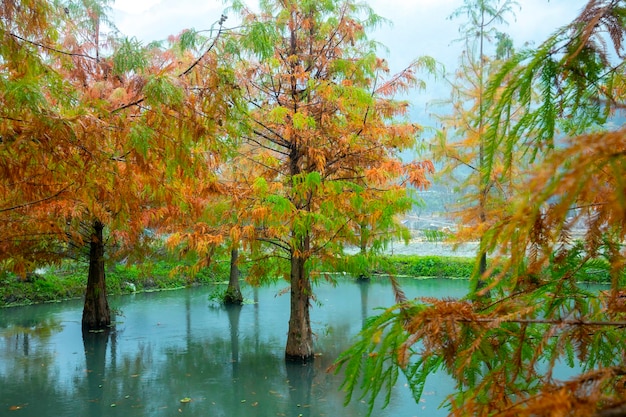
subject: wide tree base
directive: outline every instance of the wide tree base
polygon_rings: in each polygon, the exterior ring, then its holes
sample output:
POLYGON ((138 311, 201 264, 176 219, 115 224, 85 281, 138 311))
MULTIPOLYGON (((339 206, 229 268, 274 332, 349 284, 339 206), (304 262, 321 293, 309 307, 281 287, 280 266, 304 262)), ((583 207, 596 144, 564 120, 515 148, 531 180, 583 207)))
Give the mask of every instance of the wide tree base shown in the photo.
POLYGON ((104 225, 98 221, 94 221, 90 245, 88 277, 82 319, 82 326, 83 330, 102 330, 108 328, 111 324, 111 314, 107 299, 106 290, 106 282, 104 260, 104 246, 103 231, 104 225))
POLYGON ((315 356, 314 354, 306 355, 294 355, 287 353, 285 355, 285 359, 287 362, 294 363, 300 363, 304 364, 312 362, 314 360, 315 356))
POLYGON ((224 296, 223 302, 227 305, 239 305, 239 306, 243 304, 243 297, 240 290, 237 288, 238 289, 234 289, 228 288, 224 296))

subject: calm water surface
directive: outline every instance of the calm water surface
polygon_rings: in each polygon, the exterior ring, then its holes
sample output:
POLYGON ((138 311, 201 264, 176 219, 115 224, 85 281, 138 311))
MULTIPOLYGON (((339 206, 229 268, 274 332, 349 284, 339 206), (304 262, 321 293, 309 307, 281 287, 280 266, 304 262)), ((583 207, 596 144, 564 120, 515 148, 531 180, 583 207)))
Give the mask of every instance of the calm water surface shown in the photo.
MULTIPOLYGON (((90 334, 83 338, 81 328, 82 301, 75 301, 0 310, 0 416, 66 417, 89 416, 201 416, 205 417, 262 416, 312 417, 317 416, 365 416, 366 404, 355 401, 343 408, 344 394, 338 389, 343 377, 327 373, 326 369, 350 343, 361 328, 366 317, 373 314, 376 307, 393 305, 392 289, 386 280, 372 280, 369 284, 346 280, 335 286, 324 284, 315 287, 316 300, 310 314, 316 338, 316 350, 320 355, 313 363, 305 366, 284 363, 284 353, 289 313, 289 297, 281 294, 286 286, 281 284, 256 289, 244 287, 244 296, 255 302, 238 308, 216 307, 209 302, 210 287, 112 297, 110 303, 117 313, 115 329, 107 334, 90 334), (185 398, 191 398, 190 403, 180 403, 185 398)), ((373 415, 379 417, 439 416, 447 413, 437 408, 452 389, 451 381, 443 375, 434 375, 427 386, 421 402, 416 404, 403 380, 396 385, 389 407, 375 410, 373 415)), ((467 290, 467 280, 404 280, 403 287, 409 297, 461 297, 467 290)))

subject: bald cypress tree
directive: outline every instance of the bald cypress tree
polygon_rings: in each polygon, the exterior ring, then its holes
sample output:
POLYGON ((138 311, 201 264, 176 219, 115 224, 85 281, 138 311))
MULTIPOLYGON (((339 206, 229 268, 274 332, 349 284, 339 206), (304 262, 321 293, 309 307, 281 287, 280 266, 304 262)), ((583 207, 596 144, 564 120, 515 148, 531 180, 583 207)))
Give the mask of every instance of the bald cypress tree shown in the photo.
MULTIPOLYGON (((372 219, 385 218, 388 223, 395 221, 393 216, 410 210, 412 201, 405 186, 425 187, 433 165, 428 161, 405 164, 400 158, 400 152, 414 145, 420 128, 406 120, 407 103, 394 99, 394 95, 419 85, 416 70, 433 64, 428 60, 419 61, 398 75, 388 76, 386 62, 376 56, 376 44, 367 38, 368 32, 382 21, 367 5, 350 0, 312 1, 264 1, 258 14, 236 1, 233 8, 241 14, 243 32, 234 39, 233 46, 241 57, 235 66, 246 106, 240 136, 249 147, 246 154, 256 166, 257 175, 244 209, 240 211, 241 236, 260 259, 271 257, 290 286, 290 312, 288 336, 285 354, 288 360, 307 361, 315 356, 309 311, 315 279, 321 278, 320 271, 341 268, 345 263, 342 254, 344 245, 356 242, 355 234, 362 211, 367 210, 372 219), (374 205, 375 201, 387 201, 392 203, 374 205)), ((252 264, 251 279, 265 278, 267 261, 252 264)))
POLYGON ((0 21, 3 38, 0 42, 1 94, 0 129, 0 259, 3 267, 23 275, 37 266, 60 262, 65 257, 87 257, 89 264, 83 321, 84 329, 99 329, 112 324, 106 297, 105 266, 106 256, 105 247, 114 248, 120 257, 139 251, 149 238, 145 229, 161 227, 192 207, 192 202, 183 199, 191 188, 199 199, 218 192, 214 181, 215 161, 219 159, 219 122, 229 109, 226 91, 232 84, 216 82, 226 77, 215 70, 216 62, 210 52, 215 43, 209 42, 201 53, 142 45, 115 32, 102 33, 107 17, 108 1, 84 2, 38 2, 35 11, 11 1, 2 3, 0 21), (197 88, 198 83, 212 88, 197 88))

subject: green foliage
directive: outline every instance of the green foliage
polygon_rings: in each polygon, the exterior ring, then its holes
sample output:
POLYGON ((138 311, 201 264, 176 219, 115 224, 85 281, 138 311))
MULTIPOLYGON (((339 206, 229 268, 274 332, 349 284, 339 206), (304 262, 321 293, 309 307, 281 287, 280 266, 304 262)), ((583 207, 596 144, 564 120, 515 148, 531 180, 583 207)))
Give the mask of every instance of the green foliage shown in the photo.
MULTIPOLYGON (((141 264, 115 264, 106 270, 107 284, 107 295, 114 295, 136 292, 179 288, 192 284, 211 284, 218 281, 222 281, 228 277, 227 260, 223 262, 215 261, 210 268, 205 268, 194 273, 189 262, 185 263, 175 260, 160 260, 141 264)), ((57 267, 49 267, 44 274, 29 274, 26 280, 7 272, 2 273, 0 277, 0 307, 29 304, 79 298, 84 295, 87 278, 87 264, 66 261, 57 267)))
POLYGON ((5 76, 0 79, 0 84, 8 102, 15 103, 18 109, 23 109, 27 108, 38 114, 45 103, 45 98, 39 84, 38 80, 35 79, 23 78, 15 80, 6 81, 5 76))
POLYGON ((200 37, 199 37, 197 32, 192 28, 183 31, 180 36, 178 44, 179 48, 183 51, 191 50, 195 49, 200 45, 201 41, 200 37))
POLYGON ((315 119, 311 117, 298 112, 293 114, 292 122, 295 129, 299 130, 303 130, 307 128, 315 129, 315 119))
POLYGON ((474 288, 466 299, 425 299, 401 302, 371 320, 351 349, 337 361, 346 370, 346 389, 351 396, 358 388, 372 405, 378 395, 388 396, 395 379, 393 367, 405 373, 418 401, 425 377, 441 371, 453 377, 457 390, 447 401, 451 415, 535 416, 539 415, 598 416, 622 414, 625 392, 624 285, 626 281, 623 250, 624 229, 624 129, 605 132, 602 124, 607 114, 623 107, 624 91, 616 85, 623 82, 623 40, 626 33, 623 2, 590 1, 575 21, 550 38, 536 50, 515 55, 489 83, 484 122, 489 134, 480 138, 486 152, 480 158, 488 167, 480 180, 497 180, 521 161, 519 155, 533 159, 534 165, 525 175, 531 178, 510 189, 512 196, 498 209, 501 217, 482 230, 481 251, 493 251, 492 263, 483 274, 472 274, 474 288), (584 225, 586 231, 579 241, 574 239, 574 229, 584 225), (600 289, 587 283, 596 279, 610 284, 600 289), (616 49, 608 53, 607 37, 616 49), (567 137, 557 140, 559 132, 567 137))
POLYGON ((83 294, 86 283, 85 274, 80 278, 65 267, 59 270, 58 275, 47 272, 44 275, 35 273, 30 274, 24 279, 8 272, 3 272, 0 276, 0 307, 9 306, 20 305, 62 300, 79 297, 83 294))
POLYGON ((224 304, 226 298, 227 292, 227 286, 225 285, 221 285, 219 286, 215 286, 215 287, 211 293, 209 294, 208 299, 211 303, 218 305, 220 305, 224 304))
POLYGON ((255 54, 262 60, 269 59, 274 55, 275 47, 281 40, 281 38, 275 30, 275 26, 268 22, 262 22, 256 21, 246 26, 246 36, 243 37, 244 42, 249 42, 248 46, 254 54, 255 54))
MULTIPOLYGON (((192 283, 207 284, 224 281, 228 276, 228 260, 225 255, 220 255, 206 268, 195 271, 191 267, 195 262, 192 258, 183 262, 173 258, 153 261, 142 264, 117 264, 107 269, 107 290, 109 294, 119 294, 131 292, 130 282, 139 291, 182 287, 192 283)), ((368 253, 367 255, 359 254, 345 257, 343 265, 333 264, 320 264, 314 269, 323 271, 336 266, 336 271, 346 272, 355 277, 368 277, 374 274, 415 277, 458 278, 470 279, 476 261, 471 258, 441 257, 433 256, 378 256, 368 253)), ((86 265, 81 263, 65 262, 58 267, 50 268, 42 275, 32 274, 30 280, 24 280, 6 271, 0 277, 0 306, 36 303, 82 297, 86 283, 86 265)), ((566 274, 570 274, 575 283, 611 283, 610 264, 604 259, 591 259, 586 261, 584 267, 580 268, 578 262, 584 254, 579 247, 569 254, 566 262, 562 260, 545 270, 556 280, 566 274)), ((280 271, 285 269, 278 259, 270 258, 265 260, 242 264, 242 269, 247 273, 254 269, 254 276, 260 273, 274 280, 282 278, 280 271)), ((545 291, 553 291, 553 287, 546 286, 545 291)), ((626 277, 622 275, 621 279, 626 281, 626 277)))
POLYGON ((431 230, 427 229, 421 231, 428 242, 442 242, 450 239, 454 237, 451 233, 439 230, 431 230))
POLYGON ((267 198, 267 202, 271 204, 273 210, 278 214, 283 216, 288 215, 294 211, 294 207, 292 203, 289 199, 279 195, 268 195, 267 198))
POLYGON ((289 114, 289 110, 286 108, 282 106, 276 106, 268 113, 268 117, 271 122, 276 123, 284 123, 288 114, 289 114))
POLYGON ((123 38, 120 42, 118 47, 115 51, 112 58, 113 62, 113 70, 115 74, 122 75, 130 72, 141 73, 148 67, 149 61, 145 50, 142 46, 140 41, 133 37, 134 38, 123 38))
POLYGON ((469 37, 474 37, 478 38, 497 34, 494 25, 503 24, 507 24, 505 17, 508 14, 515 15, 515 9, 521 9, 520 4, 514 0, 497 1, 489 0, 464 0, 463 5, 454 11, 450 18, 464 17, 468 20, 459 28, 469 37))
POLYGON ((230 305, 235 304, 239 305, 246 304, 253 304, 255 301, 248 299, 240 299, 239 297, 240 293, 235 294, 229 289, 227 285, 222 283, 219 285, 215 285, 213 291, 209 294, 208 299, 212 304, 220 306, 221 305, 230 305))
POLYGON ((253 184, 253 189, 255 193, 256 193, 262 198, 266 196, 269 189, 267 181, 262 177, 256 177, 253 184))
POLYGON ((162 104, 169 106, 177 106, 183 103, 184 94, 180 86, 175 85, 172 80, 165 76, 158 74, 149 76, 146 84, 143 89, 146 103, 154 105, 158 108, 162 104))
MULTIPOLYGON (((513 55, 489 81, 485 97, 490 106, 490 123, 486 133, 486 157, 488 172, 492 172, 496 152, 504 150, 508 155, 520 144, 533 160, 540 153, 545 153, 555 148, 555 134, 576 135, 603 125, 610 111, 610 99, 604 99, 607 85, 612 85, 613 71, 602 72, 600 68, 601 54, 584 47, 573 57, 565 53, 575 45, 571 40, 572 27, 564 27, 535 49, 522 51, 513 55), (565 78, 563 68, 571 69, 565 78), (514 119, 507 115, 518 113, 518 118, 514 119)), ((503 158, 511 164, 511 158, 503 158)))
MULTIPOLYGON (((382 407, 386 407, 390 401, 392 393, 402 367, 396 353, 399 346, 403 344, 406 339, 406 332, 402 323, 405 312, 397 308, 384 310, 381 314, 368 318, 365 326, 359 335, 359 341, 339 356, 334 366, 335 373, 343 366, 345 377, 342 387, 347 393, 345 403, 349 403, 355 393, 360 392, 359 400, 366 400, 368 407, 368 416, 372 414, 379 393, 383 395, 382 407)), ((423 375, 423 381, 429 373, 437 369, 439 364, 435 361, 421 364, 432 366, 428 367, 414 365, 412 369, 416 371, 416 375, 410 379, 416 383, 411 387, 418 402, 424 385, 417 374, 423 375)), ((423 307, 415 305, 410 312, 414 314, 423 307)))
POLYGON ((396 273, 396 262, 390 260, 386 257, 377 255, 372 250, 365 253, 360 252, 353 255, 344 256, 343 260, 343 264, 334 264, 335 271, 346 273, 353 277, 369 279, 374 274, 387 275, 396 273))
MULTIPOLYGON (((541 306, 535 315, 495 317, 496 306, 480 312, 471 312, 471 304, 463 300, 420 300, 404 302, 370 318, 353 346, 338 358, 335 368, 343 368, 346 377, 343 387, 347 393, 348 402, 356 392, 370 405, 370 415, 377 398, 384 397, 383 406, 387 405, 399 372, 405 373, 415 399, 419 403, 426 379, 438 372, 445 372, 457 381, 457 392, 452 396, 453 412, 474 416, 484 407, 507 408, 508 398, 521 395, 524 400, 541 394, 543 384, 552 383, 554 367, 559 363, 584 370, 590 370, 598 366, 610 367, 619 363, 618 353, 624 346, 619 330, 610 326, 599 331, 593 338, 585 341, 581 339, 585 337, 575 319, 568 325, 562 325, 560 320, 551 321, 555 311, 566 317, 576 317, 576 304, 552 299, 553 287, 540 294, 536 293, 522 302, 541 306)), ((598 319, 602 316, 600 306, 596 305, 579 313, 590 314, 598 319)), ((588 301, 590 293, 580 288, 571 288, 579 296, 588 301)))
POLYGON ((428 256, 390 256, 389 261, 393 269, 391 272, 398 275, 417 277, 462 278, 468 279, 472 276, 475 266, 475 258, 448 257, 428 256))
POLYGON ((147 157, 148 153, 154 133, 152 129, 146 126, 137 124, 132 126, 130 130, 129 139, 130 144, 143 158, 147 157))

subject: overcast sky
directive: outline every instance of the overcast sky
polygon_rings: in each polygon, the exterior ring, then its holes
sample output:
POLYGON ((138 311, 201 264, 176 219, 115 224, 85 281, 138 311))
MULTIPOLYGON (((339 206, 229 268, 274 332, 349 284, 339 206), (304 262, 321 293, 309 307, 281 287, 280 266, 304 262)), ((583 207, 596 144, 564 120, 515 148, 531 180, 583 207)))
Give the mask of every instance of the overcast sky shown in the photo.
MULTIPOLYGON (((464 21, 460 18, 448 19, 451 14, 463 4, 463 0, 368 0, 376 13, 392 21, 393 25, 384 27, 369 35, 389 48, 389 56, 382 56, 390 61, 391 71, 398 72, 419 56, 430 55, 445 65, 447 71, 452 72, 456 66, 463 45, 452 42, 459 37, 458 27, 464 21)), ((171 34, 178 34, 185 28, 207 29, 219 19, 225 8, 223 0, 115 0, 113 8, 113 18, 119 30, 127 36, 134 36, 146 43, 155 40, 164 39, 171 34)), ((521 7, 514 17, 508 17, 509 25, 499 29, 511 35, 517 48, 528 42, 538 44, 556 29, 572 20, 586 3, 586 0, 517 0, 521 7)), ((426 94, 421 94, 417 106, 421 106, 442 92, 439 88, 426 94)), ((248 0, 248 4, 255 7, 259 0, 248 0)), ((225 25, 234 24, 234 15, 225 25)))

